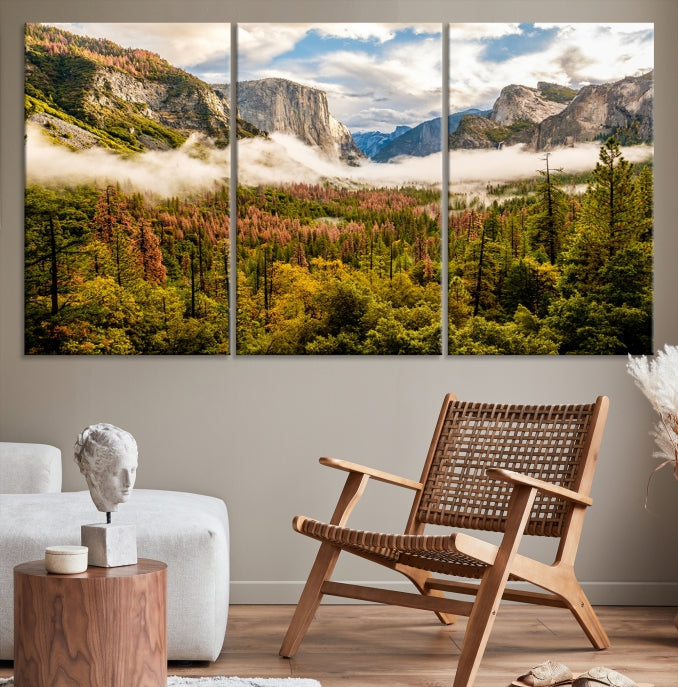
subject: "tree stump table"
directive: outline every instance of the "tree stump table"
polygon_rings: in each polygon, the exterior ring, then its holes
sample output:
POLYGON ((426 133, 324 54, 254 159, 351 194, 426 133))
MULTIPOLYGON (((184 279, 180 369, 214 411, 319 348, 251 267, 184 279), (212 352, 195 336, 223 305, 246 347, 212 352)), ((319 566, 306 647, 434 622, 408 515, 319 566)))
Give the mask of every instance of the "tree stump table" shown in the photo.
POLYGON ((90 567, 83 573, 66 575, 47 573, 43 560, 20 564, 14 568, 14 687, 167 687, 167 634, 166 587, 167 567, 163 562, 140 558, 137 564, 112 568, 90 567))

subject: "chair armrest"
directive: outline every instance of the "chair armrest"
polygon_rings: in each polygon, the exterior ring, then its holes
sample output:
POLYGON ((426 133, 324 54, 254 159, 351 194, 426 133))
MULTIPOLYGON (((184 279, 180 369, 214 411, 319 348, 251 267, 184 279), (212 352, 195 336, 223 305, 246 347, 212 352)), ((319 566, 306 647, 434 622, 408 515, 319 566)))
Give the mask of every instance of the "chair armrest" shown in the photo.
POLYGON ((419 492, 424 487, 421 483, 402 477, 367 467, 344 460, 327 457, 323 457, 318 461, 323 465, 349 472, 359 473, 380 481, 411 489, 419 492))
POLYGON ((564 499, 580 505, 588 506, 592 505, 593 501, 590 497, 584 496, 572 490, 535 478, 525 475, 521 473, 500 468, 488 468, 485 473, 491 478, 500 480, 519 485, 535 488, 542 492, 558 498, 564 499))

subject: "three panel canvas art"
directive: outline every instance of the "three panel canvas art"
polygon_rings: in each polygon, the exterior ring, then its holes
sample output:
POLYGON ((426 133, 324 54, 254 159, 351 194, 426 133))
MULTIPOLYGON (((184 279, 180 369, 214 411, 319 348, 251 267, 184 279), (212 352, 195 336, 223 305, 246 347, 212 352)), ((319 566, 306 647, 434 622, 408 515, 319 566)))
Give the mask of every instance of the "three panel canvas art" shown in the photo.
POLYGON ((29 354, 446 355, 642 354, 652 352, 653 201, 653 26, 649 24, 238 24, 91 24, 27 24, 26 31, 25 353, 29 354))

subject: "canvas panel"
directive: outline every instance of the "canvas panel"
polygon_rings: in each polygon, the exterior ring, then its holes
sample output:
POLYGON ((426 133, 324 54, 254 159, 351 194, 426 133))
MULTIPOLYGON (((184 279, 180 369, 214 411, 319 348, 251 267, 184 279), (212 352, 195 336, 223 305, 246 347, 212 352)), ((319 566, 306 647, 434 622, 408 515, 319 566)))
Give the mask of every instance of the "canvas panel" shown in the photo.
POLYGON ((441 255, 440 246, 441 132, 441 25, 363 24, 241 24, 238 28, 238 113, 257 128, 249 138, 240 139, 238 147, 238 283, 237 354, 317 355, 322 354, 441 354, 441 255))
POLYGON ((25 353, 30 354, 102 354, 127 355, 226 354, 229 346, 229 104, 222 87, 230 78, 230 25, 226 24, 26 24, 25 353))
POLYGON ((449 237, 449 293, 448 352, 453 355, 638 354, 652 353, 654 32, 652 24, 493 24, 450 24, 449 237))

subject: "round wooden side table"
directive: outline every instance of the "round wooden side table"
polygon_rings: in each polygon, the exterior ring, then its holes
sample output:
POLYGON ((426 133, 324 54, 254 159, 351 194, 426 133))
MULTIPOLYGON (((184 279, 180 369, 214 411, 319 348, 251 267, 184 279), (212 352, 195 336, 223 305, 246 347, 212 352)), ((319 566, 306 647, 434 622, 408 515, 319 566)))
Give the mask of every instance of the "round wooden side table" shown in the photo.
POLYGON ((165 563, 148 559, 140 559, 136 565, 107 568, 90 566, 84 573, 65 575, 47 573, 44 561, 27 562, 14 567, 14 687, 167 687, 167 634, 166 587, 167 567, 165 563))

